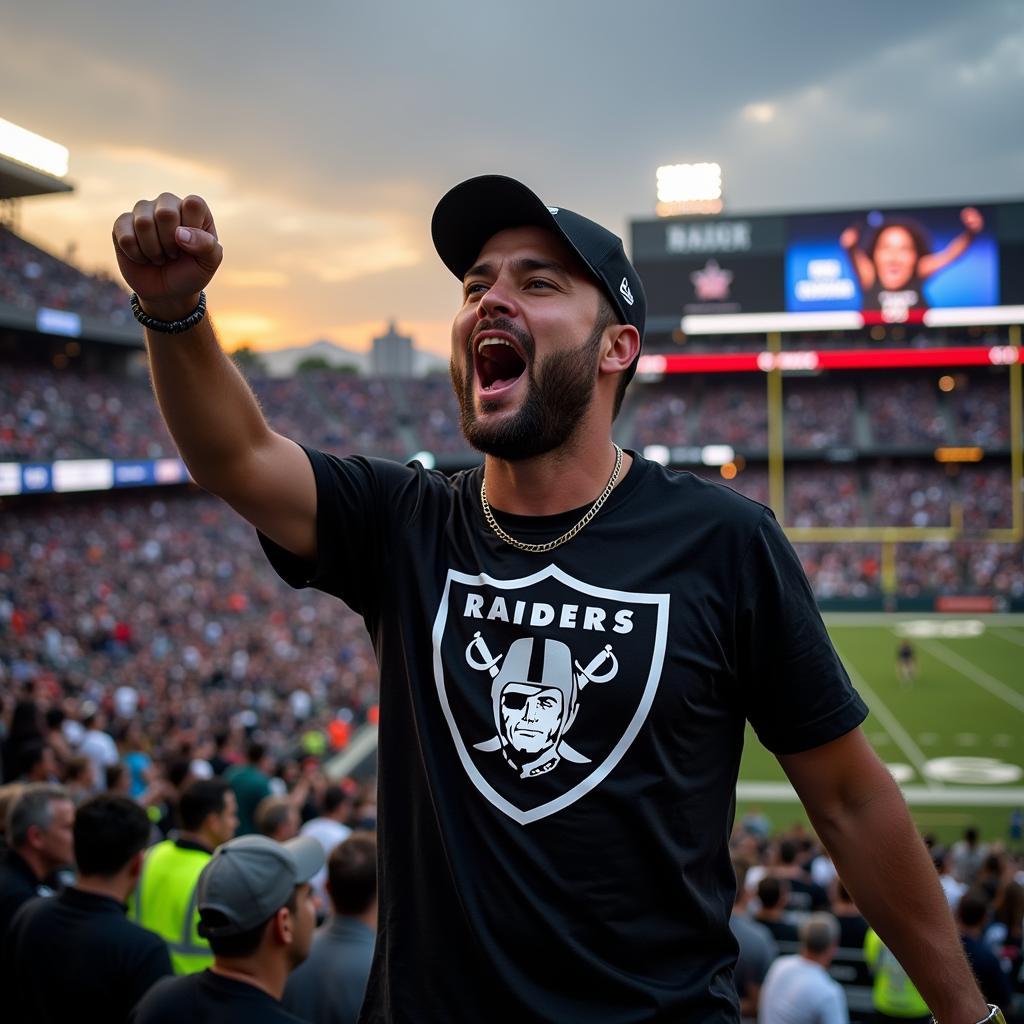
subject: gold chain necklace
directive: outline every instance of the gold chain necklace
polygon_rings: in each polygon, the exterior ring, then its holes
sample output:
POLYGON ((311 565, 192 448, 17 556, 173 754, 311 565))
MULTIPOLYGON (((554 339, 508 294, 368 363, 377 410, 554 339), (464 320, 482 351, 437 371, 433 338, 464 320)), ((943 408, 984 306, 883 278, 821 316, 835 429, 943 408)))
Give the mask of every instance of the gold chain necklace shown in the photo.
POLYGON ((485 520, 498 537, 515 548, 526 552, 541 553, 551 551, 572 539, 595 517, 614 489, 620 472, 623 458, 623 451, 618 445, 614 444, 616 455, 614 467, 606 487, 580 521, 568 531, 555 540, 541 544, 530 544, 519 541, 503 530, 494 517, 486 496, 486 481, 481 481, 480 498, 485 520))

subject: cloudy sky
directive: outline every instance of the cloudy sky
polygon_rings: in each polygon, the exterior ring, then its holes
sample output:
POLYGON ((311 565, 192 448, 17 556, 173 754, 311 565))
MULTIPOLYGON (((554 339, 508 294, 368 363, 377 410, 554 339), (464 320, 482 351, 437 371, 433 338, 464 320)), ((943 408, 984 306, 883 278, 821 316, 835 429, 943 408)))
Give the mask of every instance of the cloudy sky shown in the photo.
POLYGON ((500 172, 520 177, 552 204, 578 209, 625 235, 630 218, 653 214, 655 168, 662 163, 716 159, 723 165, 728 208, 733 212, 882 202, 1006 198, 1024 194, 1024 5, 1018 0, 862 0, 857 4, 799 0, 563 0, 390 2, 222 0, 217 3, 11 0, 0 16, 0 116, 68 146, 76 194, 24 201, 21 232, 59 254, 73 244, 82 267, 113 269, 109 232, 116 214, 164 190, 205 195, 213 209, 227 257, 209 296, 224 341, 270 348, 325 337, 362 349, 390 316, 426 347, 444 352, 459 289, 431 249, 428 220, 436 200, 451 184, 477 173, 500 172))

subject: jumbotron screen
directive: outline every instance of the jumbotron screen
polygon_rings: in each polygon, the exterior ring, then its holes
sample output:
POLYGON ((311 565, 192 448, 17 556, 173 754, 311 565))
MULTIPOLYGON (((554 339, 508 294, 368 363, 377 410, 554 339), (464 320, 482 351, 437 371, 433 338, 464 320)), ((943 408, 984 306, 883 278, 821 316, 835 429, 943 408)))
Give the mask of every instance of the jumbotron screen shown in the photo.
POLYGON ((704 333, 775 329, 855 329, 864 325, 913 323, 940 324, 1019 322, 1024 302, 1024 202, 917 207, 891 207, 831 212, 776 215, 667 218, 632 223, 632 253, 647 293, 649 322, 652 330, 704 333))

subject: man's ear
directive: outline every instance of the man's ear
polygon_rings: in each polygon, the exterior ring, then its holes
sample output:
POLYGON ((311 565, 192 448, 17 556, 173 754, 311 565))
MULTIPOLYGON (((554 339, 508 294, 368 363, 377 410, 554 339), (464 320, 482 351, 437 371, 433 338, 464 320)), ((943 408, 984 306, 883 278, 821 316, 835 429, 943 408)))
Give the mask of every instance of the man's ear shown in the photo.
POLYGON ((640 336, 634 325, 612 324, 607 331, 602 355, 599 365, 600 372, 607 374, 617 374, 627 369, 637 357, 640 349, 640 336))
POLYGON ((277 912, 272 920, 271 926, 273 930, 273 935, 277 943, 283 945, 290 945, 294 940, 295 931, 294 926, 294 916, 288 906, 283 906, 277 912))
POLYGON ((146 850, 140 850, 133 856, 128 865, 128 871, 129 877, 133 882, 138 880, 141 875, 146 853, 146 850))

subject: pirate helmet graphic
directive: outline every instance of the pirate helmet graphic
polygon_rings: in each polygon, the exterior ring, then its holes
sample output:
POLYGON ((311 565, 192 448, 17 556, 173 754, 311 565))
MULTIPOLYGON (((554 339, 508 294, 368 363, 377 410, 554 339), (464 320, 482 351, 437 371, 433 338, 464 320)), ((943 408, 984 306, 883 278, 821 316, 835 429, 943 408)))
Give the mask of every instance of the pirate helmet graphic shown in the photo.
POLYGON ((491 700, 497 736, 474 746, 481 751, 500 751, 510 765, 524 778, 545 774, 557 766, 563 758, 578 763, 588 763, 589 759, 572 748, 564 739, 579 712, 581 688, 589 682, 604 682, 613 677, 618 667, 609 644, 586 669, 574 664, 569 646, 559 641, 550 639, 522 638, 515 640, 504 657, 492 658, 478 632, 466 650, 467 660, 473 667, 489 671, 492 677, 491 700), (598 677, 597 669, 610 659, 611 669, 598 677), (484 662, 475 661, 474 654, 484 656, 484 662), (496 666, 499 660, 504 660, 499 671, 496 666))

